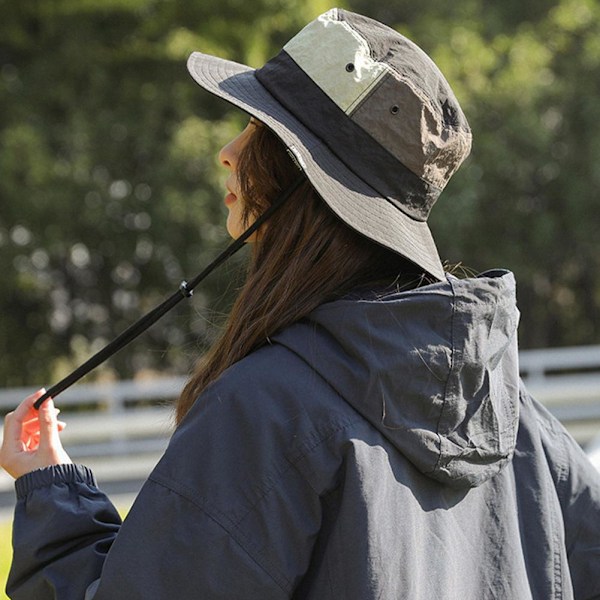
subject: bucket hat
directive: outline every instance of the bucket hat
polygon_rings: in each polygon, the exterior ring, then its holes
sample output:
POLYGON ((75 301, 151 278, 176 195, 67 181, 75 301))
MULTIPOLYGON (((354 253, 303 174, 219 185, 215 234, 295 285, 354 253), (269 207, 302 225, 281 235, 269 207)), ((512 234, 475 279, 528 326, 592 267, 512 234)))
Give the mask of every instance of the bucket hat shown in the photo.
POLYGON ((331 9, 311 22, 290 40, 276 56, 259 69, 198 52, 192 53, 187 63, 189 72, 199 85, 260 120, 281 139, 318 193, 338 217, 358 232, 404 256, 438 279, 443 280, 445 275, 427 220, 431 208, 452 175, 471 151, 471 131, 452 89, 434 62, 414 43, 391 28, 370 18, 340 9, 331 9))

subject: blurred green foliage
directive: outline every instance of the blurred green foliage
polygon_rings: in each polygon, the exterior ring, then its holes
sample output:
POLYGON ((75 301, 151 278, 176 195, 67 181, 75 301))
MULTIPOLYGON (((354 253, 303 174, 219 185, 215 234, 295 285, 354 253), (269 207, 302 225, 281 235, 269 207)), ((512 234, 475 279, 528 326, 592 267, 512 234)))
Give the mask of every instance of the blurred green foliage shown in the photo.
MULTIPOLYGON (((0 0, 0 386, 50 384, 174 290, 182 278, 191 277, 227 243, 222 202, 224 176, 215 158, 219 148, 242 127, 246 117, 200 90, 186 73, 185 60, 194 49, 259 66, 308 21, 331 6, 319 0, 190 1, 176 0, 0 0)), ((520 335, 522 347, 597 343, 600 330, 600 269, 598 201, 600 149, 600 4, 595 0, 538 0, 489 3, 482 0, 354 1, 342 5, 382 20, 411 37, 434 57, 454 87, 474 131, 473 155, 455 177, 432 213, 432 225, 442 257, 478 271, 497 266, 510 268, 517 274, 519 302, 523 315, 520 335)), ((244 261, 238 259, 207 281, 188 304, 180 307, 96 374, 126 377, 145 369, 185 373, 211 338, 211 326, 227 309, 244 261)))
POLYGON ((12 521, 5 519, 0 521, 0 600, 9 600, 7 595, 5 593, 5 585, 7 580, 12 558, 12 546, 11 542, 12 530, 12 521))

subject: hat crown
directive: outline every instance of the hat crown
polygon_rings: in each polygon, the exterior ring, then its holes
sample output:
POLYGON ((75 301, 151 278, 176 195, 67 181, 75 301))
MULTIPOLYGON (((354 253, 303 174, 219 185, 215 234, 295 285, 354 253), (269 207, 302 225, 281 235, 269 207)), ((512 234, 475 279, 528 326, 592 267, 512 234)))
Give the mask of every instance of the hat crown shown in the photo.
POLYGON ((441 190, 469 153, 471 145, 471 133, 467 121, 449 84, 430 57, 414 43, 390 27, 367 17, 339 9, 331 9, 310 23, 285 45, 283 50, 338 107, 386 150, 417 176, 441 190))

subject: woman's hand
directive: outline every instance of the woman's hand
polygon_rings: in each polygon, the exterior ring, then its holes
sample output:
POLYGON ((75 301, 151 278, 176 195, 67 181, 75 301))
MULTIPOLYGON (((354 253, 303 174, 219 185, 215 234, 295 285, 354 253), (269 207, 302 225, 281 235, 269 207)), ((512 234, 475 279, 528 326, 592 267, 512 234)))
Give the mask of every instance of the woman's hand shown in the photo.
POLYGON ((26 398, 14 411, 6 415, 4 425, 4 434, 2 446, 0 450, 0 464, 12 477, 17 478, 36 469, 54 465, 67 464, 72 462, 62 446, 58 433, 65 428, 66 424, 57 420, 58 411, 54 406, 52 399, 47 399, 37 411, 33 406, 34 402, 46 392, 43 388, 34 394, 26 398))

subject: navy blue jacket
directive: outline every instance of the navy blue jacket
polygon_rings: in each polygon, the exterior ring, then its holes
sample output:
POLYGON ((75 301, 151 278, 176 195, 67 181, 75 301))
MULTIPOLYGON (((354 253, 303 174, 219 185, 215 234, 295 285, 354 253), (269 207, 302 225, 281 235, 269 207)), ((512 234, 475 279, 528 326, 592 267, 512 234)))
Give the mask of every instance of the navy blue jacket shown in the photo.
POLYGON ((516 332, 518 320, 512 274, 496 271, 479 278, 444 282, 380 298, 349 298, 321 306, 307 318, 274 336, 269 343, 233 366, 202 395, 173 436, 168 449, 148 479, 124 523, 83 466, 59 466, 30 473, 16 481, 18 497, 14 528, 14 559, 7 589, 13 599, 133 600, 138 599, 396 599, 600 599, 600 477, 564 428, 526 393, 518 379, 516 332))

